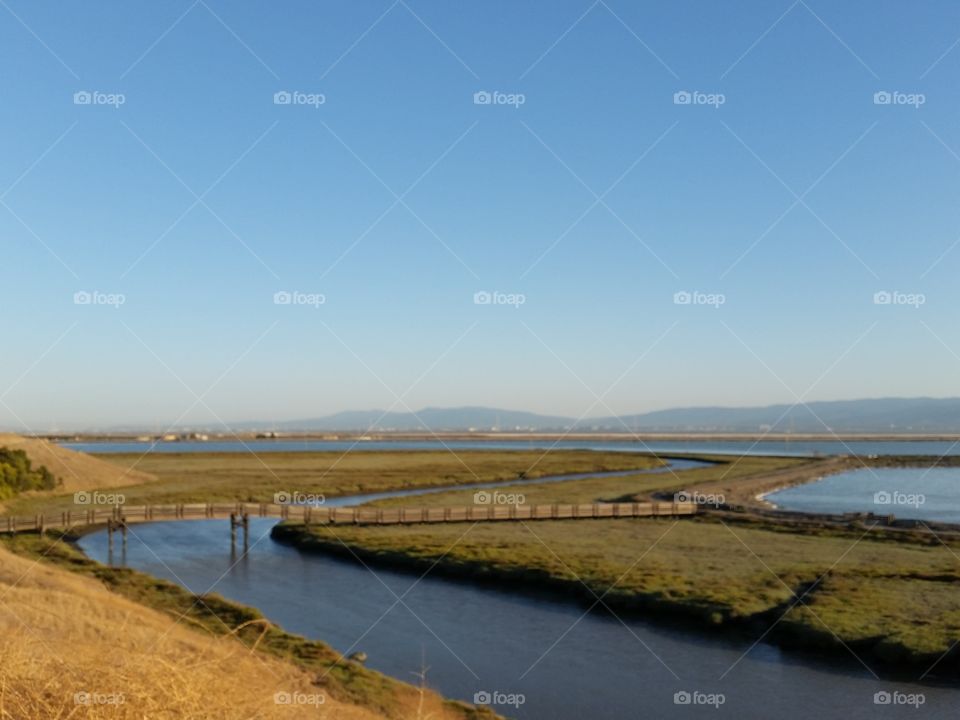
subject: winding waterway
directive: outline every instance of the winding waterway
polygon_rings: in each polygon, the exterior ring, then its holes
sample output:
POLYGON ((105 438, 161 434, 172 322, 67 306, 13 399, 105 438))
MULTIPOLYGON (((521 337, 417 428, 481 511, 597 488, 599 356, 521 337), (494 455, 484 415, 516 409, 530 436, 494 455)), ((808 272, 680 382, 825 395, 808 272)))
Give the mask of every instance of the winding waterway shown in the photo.
MULTIPOLYGON (((493 706, 508 717, 542 720, 702 717, 735 718, 955 718, 960 689, 879 681, 855 658, 812 662, 760 641, 763 630, 743 639, 715 638, 674 625, 593 613, 553 595, 512 592, 431 576, 373 568, 336 558, 307 554, 272 541, 268 535, 276 520, 253 519, 249 553, 238 558, 231 553, 227 521, 184 521, 133 526, 125 553, 110 557, 105 531, 85 536, 79 544, 90 557, 105 563, 114 561, 179 583, 194 593, 214 592, 257 608, 289 631, 325 641, 344 653, 361 650, 369 654, 368 666, 410 683, 425 665, 429 684, 444 695, 472 702, 478 692, 515 704, 493 706), (922 707, 875 705, 875 693, 897 691, 903 699, 922 692, 922 707), (676 692, 704 701, 724 699, 722 705, 689 706, 675 703, 676 692)), ((374 495, 331 499, 330 504, 346 505, 369 501, 374 495)), ((392 496, 440 491, 435 489, 382 494, 392 496)), ((674 461, 673 470, 684 469, 683 461, 674 461)))

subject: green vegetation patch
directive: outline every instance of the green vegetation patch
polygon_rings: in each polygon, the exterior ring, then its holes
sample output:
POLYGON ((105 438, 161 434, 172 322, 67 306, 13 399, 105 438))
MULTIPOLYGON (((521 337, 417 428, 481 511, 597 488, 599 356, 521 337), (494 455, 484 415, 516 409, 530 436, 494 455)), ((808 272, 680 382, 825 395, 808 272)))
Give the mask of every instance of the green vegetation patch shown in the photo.
POLYGON ((0 447, 0 501, 8 499, 26 491, 52 490, 62 483, 45 466, 33 467, 29 458, 24 450, 0 447))

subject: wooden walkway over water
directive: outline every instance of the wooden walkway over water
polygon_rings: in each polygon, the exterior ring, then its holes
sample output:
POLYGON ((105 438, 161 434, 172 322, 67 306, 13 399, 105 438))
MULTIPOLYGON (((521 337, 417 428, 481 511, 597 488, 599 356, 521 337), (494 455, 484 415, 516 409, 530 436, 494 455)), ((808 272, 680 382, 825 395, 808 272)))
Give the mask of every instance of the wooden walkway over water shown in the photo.
POLYGON ((232 526, 241 522, 245 525, 250 518, 271 518, 316 524, 383 525, 464 522, 561 520, 691 516, 697 513, 698 507, 694 502, 641 502, 637 503, 615 503, 527 505, 483 505, 452 507, 406 507, 386 508, 364 507, 338 507, 244 503, 224 504, 188 504, 100 507, 35 515, 30 517, 0 517, 0 533, 37 532, 53 529, 65 530, 104 525, 110 528, 132 524, 190 520, 230 519, 232 526))

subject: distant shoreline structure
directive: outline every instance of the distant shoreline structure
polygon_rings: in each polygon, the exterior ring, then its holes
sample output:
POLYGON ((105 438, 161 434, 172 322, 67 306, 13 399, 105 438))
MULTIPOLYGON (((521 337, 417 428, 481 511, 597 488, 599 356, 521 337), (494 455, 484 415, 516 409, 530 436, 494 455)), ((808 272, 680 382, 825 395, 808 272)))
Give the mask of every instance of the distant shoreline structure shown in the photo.
POLYGON ((668 441, 684 441, 789 443, 796 442, 857 442, 864 441, 887 442, 960 442, 960 433, 873 433, 867 432, 817 433, 689 432, 574 432, 514 431, 504 432, 482 431, 441 431, 435 432, 381 431, 372 432, 272 431, 214 432, 208 431, 201 434, 193 432, 156 434, 137 432, 39 433, 30 436, 56 442, 153 442, 164 443, 187 442, 221 442, 234 440, 319 441, 346 441, 369 442, 460 440, 489 441, 540 441, 579 440, 636 443, 668 441))

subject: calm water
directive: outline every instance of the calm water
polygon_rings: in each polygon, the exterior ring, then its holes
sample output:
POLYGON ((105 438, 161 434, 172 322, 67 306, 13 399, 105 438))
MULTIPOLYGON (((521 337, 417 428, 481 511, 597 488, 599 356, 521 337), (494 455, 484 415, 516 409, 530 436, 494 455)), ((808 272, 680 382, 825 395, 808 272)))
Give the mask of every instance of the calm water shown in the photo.
POLYGON ((960 454, 960 443, 945 441, 863 441, 849 442, 827 441, 818 442, 750 441, 652 441, 644 444, 634 441, 605 442, 585 440, 487 441, 479 440, 447 441, 398 441, 255 440, 246 442, 232 441, 148 443, 139 442, 63 443, 65 447, 91 453, 141 453, 148 452, 167 453, 190 452, 254 452, 327 451, 335 452, 358 451, 422 450, 485 450, 534 450, 551 448, 670 453, 696 453, 806 456, 811 455, 854 454, 871 455, 907 454, 940 456, 960 454))
POLYGON ((871 512, 905 518, 960 523, 960 468, 873 468, 861 469, 830 476, 816 482, 782 490, 766 496, 767 500, 786 510, 831 513, 854 512, 871 512))
MULTIPOLYGON (((854 660, 828 664, 808 662, 752 640, 711 639, 673 627, 628 617, 622 622, 601 613, 584 614, 584 607, 556 596, 515 593, 435 577, 371 568, 345 560, 305 554, 269 540, 273 519, 252 520, 250 553, 239 558, 231 553, 227 521, 194 521, 133 526, 126 552, 110 558, 105 532, 85 536, 80 545, 88 555, 102 562, 116 561, 179 583, 195 593, 214 592, 257 608, 290 631, 326 641, 345 654, 359 649, 369 653, 368 666, 409 682, 425 663, 430 685, 448 696, 473 701, 477 692, 523 693, 523 705, 494 707, 508 717, 542 720, 703 717, 748 719, 789 718, 955 718, 959 690, 879 681, 854 660), (874 705, 875 692, 924 693, 925 705, 920 709, 874 705), (675 692, 723 693, 726 702, 719 708, 676 706, 675 692)), ((352 504, 370 497, 340 498, 338 504, 352 504)))

